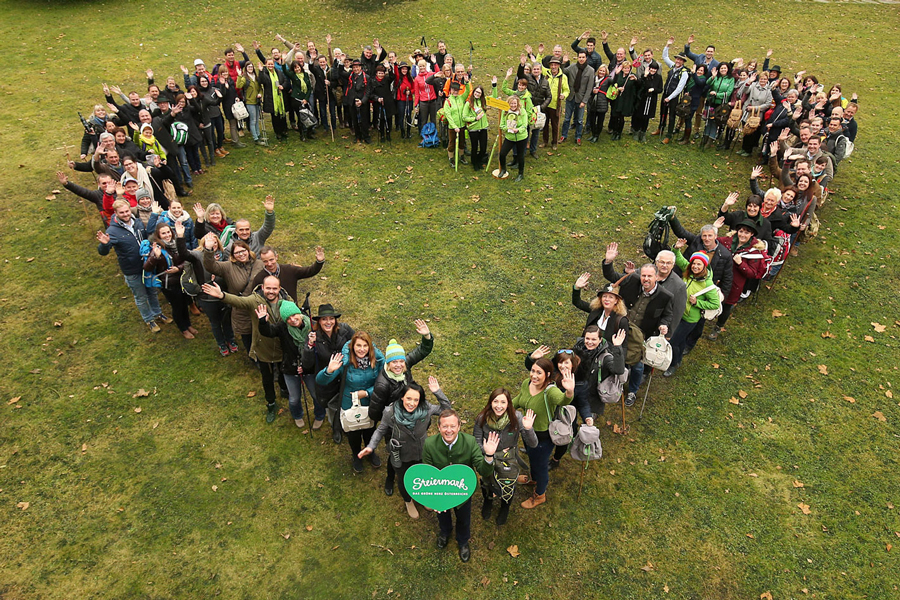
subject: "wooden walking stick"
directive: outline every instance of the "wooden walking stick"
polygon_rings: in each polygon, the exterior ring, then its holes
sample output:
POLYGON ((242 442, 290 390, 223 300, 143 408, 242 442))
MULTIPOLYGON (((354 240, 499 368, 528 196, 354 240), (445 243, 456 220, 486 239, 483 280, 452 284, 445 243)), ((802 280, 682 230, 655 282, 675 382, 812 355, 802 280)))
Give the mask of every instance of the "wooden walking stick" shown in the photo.
POLYGON ((334 136, 334 132, 333 125, 331 119, 330 111, 329 86, 326 86, 326 117, 328 120, 332 140, 333 144, 335 140, 334 136))
POLYGON ((459 132, 455 132, 454 148, 455 152, 455 163, 454 167, 456 172, 458 172, 459 156, 459 140, 460 134, 459 132))
POLYGON ((582 492, 584 477, 587 466, 588 461, 586 460, 583 464, 580 476, 580 481, 579 488, 576 501, 580 501, 580 497, 582 492))

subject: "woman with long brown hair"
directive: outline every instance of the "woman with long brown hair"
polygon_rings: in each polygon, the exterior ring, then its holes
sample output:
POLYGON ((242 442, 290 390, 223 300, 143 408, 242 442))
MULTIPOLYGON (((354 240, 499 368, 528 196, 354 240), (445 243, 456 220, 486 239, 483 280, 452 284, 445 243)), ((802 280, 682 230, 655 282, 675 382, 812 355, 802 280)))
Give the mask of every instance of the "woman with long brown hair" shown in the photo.
POLYGON ((477 171, 481 170, 484 166, 485 157, 487 152, 488 128, 488 121, 486 111, 487 106, 483 86, 477 86, 467 100, 463 115, 472 145, 471 156, 473 168, 477 171))

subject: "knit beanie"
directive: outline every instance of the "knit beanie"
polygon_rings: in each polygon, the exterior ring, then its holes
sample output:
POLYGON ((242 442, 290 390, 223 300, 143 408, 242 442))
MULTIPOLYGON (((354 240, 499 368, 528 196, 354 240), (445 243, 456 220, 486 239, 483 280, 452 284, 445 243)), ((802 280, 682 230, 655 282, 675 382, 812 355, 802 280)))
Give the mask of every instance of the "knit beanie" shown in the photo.
POLYGON ((705 267, 709 267, 709 257, 706 253, 698 251, 694 253, 690 256, 689 263, 695 260, 699 260, 703 263, 705 267))
POLYGON ((293 302, 289 301, 285 301, 280 304, 280 315, 282 320, 287 321, 288 318, 296 314, 301 314, 301 311, 298 306, 293 302))
POLYGON ((395 339, 391 339, 389 342, 385 351, 385 363, 389 363, 395 360, 406 360, 405 352, 403 348, 395 339))

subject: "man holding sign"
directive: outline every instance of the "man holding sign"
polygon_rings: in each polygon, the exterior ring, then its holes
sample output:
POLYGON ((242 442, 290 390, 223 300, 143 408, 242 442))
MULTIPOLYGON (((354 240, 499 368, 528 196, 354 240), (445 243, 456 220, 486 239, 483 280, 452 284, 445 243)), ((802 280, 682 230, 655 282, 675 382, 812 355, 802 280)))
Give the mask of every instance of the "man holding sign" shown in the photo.
MULTIPOLYGON (((429 437, 424 444, 422 459, 424 463, 441 470, 451 465, 463 465, 473 469, 486 478, 493 473, 493 456, 499 443, 499 436, 493 431, 484 443, 483 453, 473 436, 460 431, 460 418, 454 410, 445 410, 440 414, 439 425, 440 435, 429 437)), ((456 539, 458 544, 460 560, 468 562, 470 555, 469 545, 471 514, 471 495, 474 491, 474 485, 471 485, 466 500, 454 508, 456 515, 456 539)), ((440 529, 437 540, 437 546, 442 549, 446 547, 453 527, 453 519, 448 509, 438 513, 438 518, 440 529)))

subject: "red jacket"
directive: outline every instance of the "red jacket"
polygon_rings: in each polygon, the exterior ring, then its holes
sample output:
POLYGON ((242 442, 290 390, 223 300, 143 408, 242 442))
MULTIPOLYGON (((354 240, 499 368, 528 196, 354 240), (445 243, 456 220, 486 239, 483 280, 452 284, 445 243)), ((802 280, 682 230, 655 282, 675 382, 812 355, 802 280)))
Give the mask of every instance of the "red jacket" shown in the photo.
MULTIPOLYGON (((741 264, 732 261, 733 273, 733 283, 730 291, 723 290, 726 296, 724 303, 732 305, 737 304, 748 280, 760 279, 765 275, 767 255, 765 249, 765 244, 754 237, 746 247, 732 252, 734 256, 742 256, 741 264)), ((731 250, 733 238, 725 236, 717 238, 717 242, 731 250)))
POLYGON ((425 71, 425 72, 418 73, 414 81, 413 89, 415 97, 415 105, 417 106, 419 102, 435 100, 437 97, 433 86, 425 83, 427 77, 433 74, 433 73, 425 71))

